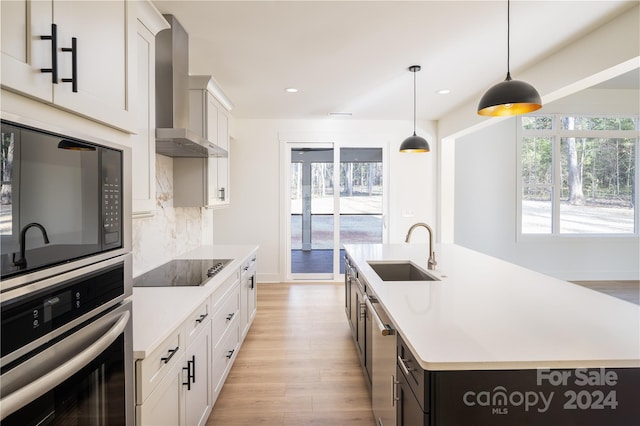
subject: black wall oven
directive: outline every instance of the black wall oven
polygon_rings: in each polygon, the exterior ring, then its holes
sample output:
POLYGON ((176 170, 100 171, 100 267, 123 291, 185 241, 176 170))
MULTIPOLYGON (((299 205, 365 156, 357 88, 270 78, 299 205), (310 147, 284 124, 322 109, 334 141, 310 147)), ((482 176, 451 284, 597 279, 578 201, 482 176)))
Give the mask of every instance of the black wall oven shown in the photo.
POLYGON ((3 426, 50 425, 133 425, 134 413, 131 302, 126 296, 131 294, 131 254, 98 263, 1 294, 1 318, 2 324, 0 373, 0 422, 3 426))
POLYGON ((1 120, 0 176, 1 180, 0 201, 1 277, 4 289, 80 266, 84 263, 70 264, 85 259, 84 264, 96 262, 98 254, 106 258, 131 251, 126 237, 126 207, 127 175, 125 165, 128 155, 125 149, 106 142, 71 136, 65 131, 49 131, 16 122, 1 120), (46 271, 39 275, 33 276, 39 271, 46 271))

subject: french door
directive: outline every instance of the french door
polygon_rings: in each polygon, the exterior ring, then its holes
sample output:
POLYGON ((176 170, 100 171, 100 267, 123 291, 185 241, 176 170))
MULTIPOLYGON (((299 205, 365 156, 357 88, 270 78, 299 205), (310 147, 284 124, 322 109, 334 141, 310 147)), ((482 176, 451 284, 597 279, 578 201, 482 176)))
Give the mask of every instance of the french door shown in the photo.
POLYGON ((387 240, 384 220, 386 212, 385 203, 386 172, 384 167, 385 147, 339 147, 334 144, 298 143, 289 145, 288 152, 289 167, 287 239, 287 280, 332 280, 344 273, 344 244, 355 243, 381 243, 387 240))

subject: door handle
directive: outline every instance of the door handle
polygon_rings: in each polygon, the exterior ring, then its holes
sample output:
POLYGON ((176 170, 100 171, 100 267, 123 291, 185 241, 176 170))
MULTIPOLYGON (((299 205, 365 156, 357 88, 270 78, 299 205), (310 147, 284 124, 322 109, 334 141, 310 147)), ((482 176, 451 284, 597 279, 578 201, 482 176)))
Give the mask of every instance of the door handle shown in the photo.
POLYGON ((41 73, 51 73, 52 77, 52 83, 57 85, 58 81, 58 77, 57 54, 57 24, 51 24, 51 35, 44 35, 40 36, 40 40, 51 40, 51 68, 40 68, 41 73))
POLYGON ((72 36, 72 48, 62 48, 61 50, 64 52, 70 52, 72 55, 72 78, 63 78, 61 82, 68 83, 72 83, 72 92, 78 92, 77 69, 77 38, 72 36))
MULTIPOLYGON (((91 325, 91 329, 100 330, 103 325, 112 323, 114 324, 96 340, 92 339, 97 336, 90 335, 87 340, 77 342, 79 347, 87 348, 68 359, 59 359, 59 367, 52 371, 43 371, 41 376, 36 380, 29 383, 1 399, 2 411, 0 416, 1 420, 55 388, 92 361, 108 348, 124 331, 130 317, 130 312, 126 311, 113 318, 109 316, 102 318, 91 325)), ((51 357, 56 357, 56 345, 46 350, 51 352, 51 357)))

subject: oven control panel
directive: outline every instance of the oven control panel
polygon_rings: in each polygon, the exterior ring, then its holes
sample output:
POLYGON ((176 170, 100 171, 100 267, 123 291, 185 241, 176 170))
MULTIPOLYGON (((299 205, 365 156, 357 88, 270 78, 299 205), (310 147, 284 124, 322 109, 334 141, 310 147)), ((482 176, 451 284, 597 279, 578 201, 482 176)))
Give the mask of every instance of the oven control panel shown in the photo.
POLYGON ((115 265, 31 294, 28 296, 3 303, 1 307, 1 324, 2 330, 0 351, 2 358, 16 350, 40 338, 80 317, 96 308, 117 298, 124 294, 124 265, 120 263, 115 265))

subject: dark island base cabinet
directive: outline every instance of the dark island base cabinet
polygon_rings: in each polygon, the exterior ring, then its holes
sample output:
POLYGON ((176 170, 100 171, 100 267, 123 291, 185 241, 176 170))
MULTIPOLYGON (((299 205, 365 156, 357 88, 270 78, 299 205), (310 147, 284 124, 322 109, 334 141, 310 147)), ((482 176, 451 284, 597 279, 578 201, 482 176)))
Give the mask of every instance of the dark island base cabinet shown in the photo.
POLYGON ((349 257, 345 255, 345 312, 350 325, 354 341, 367 383, 370 390, 372 383, 371 378, 372 344, 372 317, 366 306, 366 288, 368 284, 358 271, 349 257))
POLYGON ((398 425, 409 426, 419 425, 442 426, 474 426, 478 425, 505 426, 521 425, 532 426, 628 426, 640 424, 640 368, 616 368, 450 371, 424 371, 416 362, 399 335, 398 341, 397 386, 397 411, 398 425))

